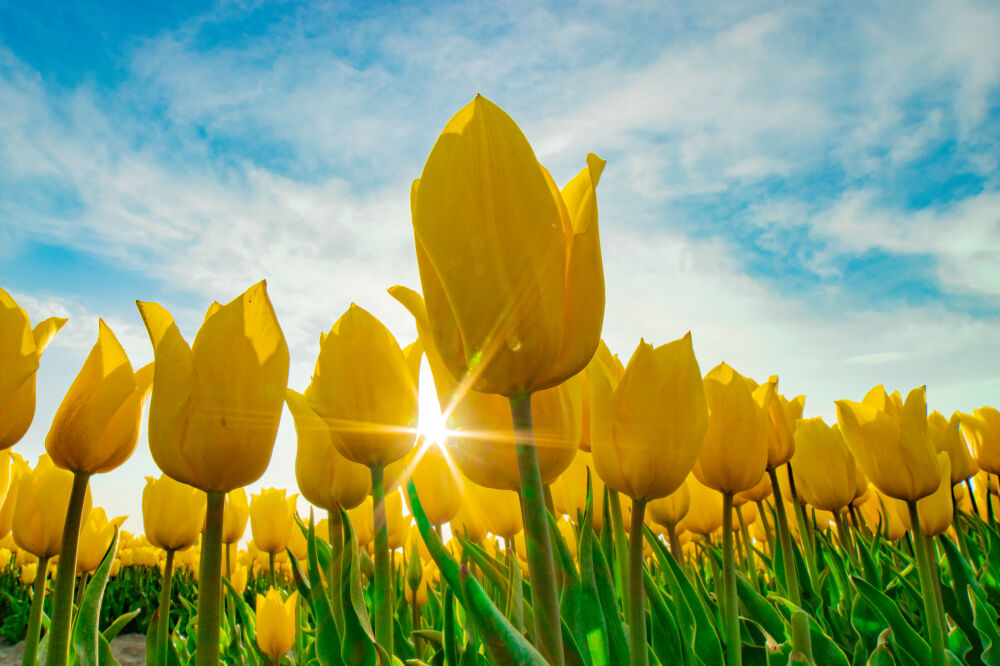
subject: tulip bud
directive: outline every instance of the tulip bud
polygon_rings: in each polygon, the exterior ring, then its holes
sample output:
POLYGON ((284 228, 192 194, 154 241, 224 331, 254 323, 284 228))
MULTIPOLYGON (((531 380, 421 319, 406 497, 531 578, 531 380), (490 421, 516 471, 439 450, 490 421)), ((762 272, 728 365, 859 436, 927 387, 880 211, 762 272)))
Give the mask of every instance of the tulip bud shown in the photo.
POLYGON ((20 483, 25 473, 29 472, 30 468, 19 454, 4 451, 0 456, 4 457, 10 461, 10 471, 7 492, 0 505, 0 540, 9 538, 13 523, 14 511, 20 483))
POLYGON ((723 498, 719 492, 703 484, 696 479, 689 479, 687 485, 690 495, 690 503, 689 508, 680 524, 683 529, 701 535, 710 535, 720 527, 722 520, 723 498))
POLYGON ((23 585, 28 586, 32 585, 36 579, 37 567, 37 563, 22 565, 20 572, 20 580, 23 585))
POLYGON ((770 385, 774 389, 758 391, 759 387, 754 387, 752 391, 759 408, 759 424, 758 437, 763 439, 767 446, 767 468, 775 469, 789 461, 794 453, 795 442, 793 436, 795 420, 789 420, 790 413, 797 408, 798 414, 796 418, 801 416, 802 404, 797 402, 794 405, 776 393, 778 377, 773 375, 765 386, 770 385))
POLYGON ((164 550, 182 550, 191 546, 196 542, 204 524, 206 511, 206 494, 192 486, 179 482, 163 474, 159 478, 147 477, 142 497, 142 507, 144 531, 150 543, 164 550))
POLYGON ((690 509, 691 497, 687 479, 674 492, 667 496, 650 501, 646 508, 648 517, 657 524, 665 527, 674 526, 681 522, 690 509))
POLYGON ((454 378, 468 377, 474 390, 509 396, 550 388, 578 373, 588 363, 598 344, 604 313, 604 285, 598 231, 595 189, 605 162, 593 154, 588 155, 587 166, 559 192, 514 121, 501 108, 479 95, 451 119, 433 147, 419 179, 411 188, 411 205, 419 271, 435 343, 454 378))
POLYGON ((261 551, 273 554, 282 553, 290 542, 295 521, 297 494, 286 497, 285 489, 261 489, 259 494, 252 495, 250 506, 250 521, 254 542, 261 551))
MULTIPOLYGON (((597 472, 609 487, 634 499, 647 500, 669 495, 682 484, 698 457, 708 422, 708 412, 700 372, 693 350, 690 332, 682 338, 656 348, 641 340, 614 391, 612 406, 613 429, 611 440, 592 430, 591 445, 597 472)), ((610 355, 604 347, 594 359, 606 367, 611 366, 610 355)))
MULTIPOLYGON (((34 470, 26 472, 20 480, 13 518, 13 535, 18 546, 41 558, 52 557, 60 552, 64 525, 74 478, 73 473, 56 467, 48 455, 42 455, 34 470)), ((92 505, 91 492, 87 488, 81 520, 86 520, 92 505)))
POLYGON ((344 457, 334 445, 330 426, 314 410, 303 395, 288 388, 286 392, 286 402, 293 417, 297 435, 297 448, 295 462, 296 481, 301 492, 308 502, 328 511, 339 512, 340 507, 352 508, 360 504, 371 491, 371 474, 367 468, 344 457))
POLYGON ((274 658, 280 657, 290 650, 295 640, 297 592, 293 592, 286 601, 282 602, 279 592, 273 588, 269 588, 266 597, 258 594, 256 598, 256 630, 258 647, 266 654, 274 658))
POLYGON ((149 445, 155 462, 170 477, 206 491, 229 491, 257 481, 269 464, 283 404, 289 365, 288 349, 262 281, 225 306, 213 303, 191 347, 180 334, 170 314, 158 304, 136 302, 153 344, 156 362, 149 418, 149 445))
POLYGON ((27 314, 6 291, 0 288, 0 367, 4 368, 0 376, 0 450, 10 448, 22 438, 30 426, 35 412, 36 378, 40 357, 48 343, 68 320, 62 318, 52 317, 41 322, 32 329, 27 314))
MULTIPOLYGON (((421 505, 430 522, 435 525, 440 525, 449 521, 457 515, 462 501, 456 476, 457 471, 449 459, 446 451, 438 442, 428 442, 414 449, 408 457, 407 469, 416 488, 421 505)), ((407 505, 413 512, 406 494, 407 505)))
POLYGON ((373 512, 373 503, 370 495, 363 502, 356 507, 348 511, 348 516, 354 531, 358 547, 362 549, 366 548, 374 539, 373 512))
POLYGON ((239 565, 234 568, 230 579, 230 583, 239 595, 243 595, 246 589, 248 580, 248 571, 247 567, 243 565, 239 565))
POLYGON ((693 468, 695 476, 704 484, 722 493, 733 494, 752 488, 759 482, 767 463, 767 439, 759 436, 761 404, 767 404, 773 399, 774 385, 770 383, 760 386, 752 394, 745 378, 723 362, 704 377, 704 388, 709 410, 708 424, 700 454, 693 468))
POLYGON ((46 450, 57 466, 71 471, 90 474, 107 472, 119 466, 132 455, 137 443, 143 406, 153 377, 153 364, 148 365, 134 373, 125 352, 109 327, 100 319, 98 340, 59 407, 45 441, 46 450))
POLYGON ((466 487, 468 499, 480 513, 487 531, 506 540, 512 538, 523 529, 523 524, 520 505, 517 493, 511 491, 488 488, 469 483, 466 487))
POLYGON ((867 476, 878 489, 888 496, 907 501, 917 500, 934 492, 940 483, 939 469, 928 434, 924 387, 918 387, 910 392, 904 404, 898 393, 889 396, 881 385, 870 390, 861 403, 844 400, 836 401, 839 425, 848 446, 867 476))

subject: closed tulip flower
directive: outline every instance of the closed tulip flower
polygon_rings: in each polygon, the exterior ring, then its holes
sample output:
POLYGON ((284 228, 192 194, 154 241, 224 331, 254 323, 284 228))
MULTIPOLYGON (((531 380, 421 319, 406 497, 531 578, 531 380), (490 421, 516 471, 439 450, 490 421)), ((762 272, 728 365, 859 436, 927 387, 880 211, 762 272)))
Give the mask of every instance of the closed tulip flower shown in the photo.
MULTIPOLYGON (((18 546, 41 558, 49 558, 59 553, 62 540, 65 518, 73 484, 73 474, 55 466, 49 456, 43 454, 34 469, 26 473, 20 480, 13 518, 13 536, 18 546)), ((91 508, 92 500, 88 489, 85 496, 82 515, 85 520, 91 508)))
MULTIPOLYGON (((478 485, 500 489, 519 490, 520 482, 509 403, 502 397, 473 391, 452 376, 430 332, 431 326, 423 298, 412 290, 398 286, 390 289, 390 294, 406 307, 413 316, 432 373, 440 407, 452 434, 446 445, 449 454, 463 474, 478 485)), ((574 378, 557 387, 532 394, 532 415, 540 472, 543 483, 551 483, 569 466, 579 447, 582 435, 582 396, 580 379, 574 378)))
POLYGON ((167 551, 183 550, 195 544, 201 532, 205 520, 206 504, 206 497, 205 493, 189 485, 176 481, 168 476, 162 475, 158 478, 146 477, 146 484, 142 496, 143 527, 146 537, 152 545, 167 551))
POLYGON ((417 418, 417 386, 402 350, 389 330, 373 316, 353 303, 348 310, 334 325, 323 341, 311 384, 303 395, 314 412, 329 424, 335 445, 345 457, 354 462, 369 467, 383 467, 404 457, 414 444, 417 418))
POLYGON ((130 457, 137 444, 142 410, 153 376, 153 364, 148 365, 134 372, 125 352, 109 327, 100 320, 98 340, 73 383, 65 395, 46 438, 46 450, 56 465, 70 471, 88 474, 107 472, 117 467, 130 457))
POLYGON ((90 511, 87 521, 83 525, 81 532, 76 567, 78 573, 89 573, 94 571, 98 568, 106 553, 116 530, 124 523, 126 516, 119 516, 109 521, 103 508, 95 507, 90 511))
POLYGON ((770 376, 768 383, 775 389, 759 391, 760 386, 753 389, 753 395, 760 409, 759 417, 760 419, 758 435, 766 441, 768 451, 767 458, 767 467, 774 469, 788 462, 794 453, 795 442, 793 436, 796 420, 801 416, 803 395, 790 402, 776 393, 778 380, 777 376, 770 376))
POLYGON ((523 523, 517 494, 513 492, 504 490, 497 490, 468 483, 466 490, 470 500, 481 512, 483 523, 487 531, 506 540, 512 538, 523 530, 523 523))
POLYGON ((13 525, 15 505, 21 480, 26 473, 30 472, 30 467, 21 456, 15 453, 3 452, 0 457, 6 457, 9 461, 9 474, 6 495, 0 503, 0 540, 9 538, 13 525))
MULTIPOLYGON (((450 524, 452 533, 466 538, 475 543, 481 543, 486 538, 486 529, 480 511, 472 506, 465 495, 468 491, 465 491, 457 514, 451 519, 450 524)), ((466 481, 462 489, 467 488, 466 481)))
POLYGON ((295 463, 296 480, 300 491, 307 501, 318 507, 334 512, 339 512, 340 508, 350 509, 360 504, 371 491, 371 476, 367 468, 344 457, 334 445, 329 425, 313 409, 303 395, 288 388, 285 399, 294 419, 298 442, 295 463))
MULTIPOLYGON (((946 451, 937 452, 937 459, 941 476, 941 482, 937 490, 931 494, 919 500, 917 504, 921 533, 929 537, 933 537, 943 533, 951 526, 954 515, 951 478, 950 459, 946 451)), ((895 499, 896 510, 904 526, 908 529, 912 528, 906 504, 895 499)))
POLYGON ((827 426, 821 417, 799 420, 795 429, 795 453, 791 460, 794 478, 799 498, 814 507, 829 511, 836 511, 849 505, 856 498, 856 464, 853 456, 848 449, 837 425, 827 426))
POLYGON ((452 118, 433 147, 420 178, 412 187, 411 204, 419 270, 435 341, 454 377, 463 378, 471 369, 474 389, 507 396, 553 387, 583 369, 596 349, 603 321, 604 293, 595 190, 605 162, 589 154, 588 165, 560 193, 512 118, 487 99, 479 95, 452 118))
POLYGON ((226 305, 212 304, 192 346, 183 339, 171 315, 156 303, 137 303, 150 336, 156 361, 149 418, 149 444, 155 463, 172 478, 206 491, 229 491, 257 481, 269 463, 284 400, 289 361, 288 350, 262 281, 226 305))
POLYGON ((34 584, 37 572, 37 563, 29 563, 31 564, 26 564, 21 567, 19 578, 22 584, 26 586, 30 586, 34 584))
POLYGON ((691 503, 691 496, 686 479, 675 491, 668 496, 651 501, 648 505, 649 517, 657 524, 666 527, 676 527, 688 513, 691 503))
MULTIPOLYGON (((700 454, 693 468, 695 474, 702 483, 722 493, 733 494, 750 489, 758 483, 765 470, 767 459, 767 440, 758 436, 760 404, 764 401, 755 399, 745 378, 723 362, 705 376, 704 383, 709 412, 708 425, 700 454)), ((755 390, 765 393, 775 390, 769 382, 755 390)))
POLYGON ((223 544, 234 544, 239 542, 243 537, 250 514, 249 506, 245 490, 240 487, 227 493, 224 511, 222 538, 223 544))
POLYGON ((36 386, 36 376, 41 355, 51 339, 65 324, 67 319, 52 317, 41 322, 32 328, 27 314, 6 291, 0 288, 0 366, 3 370, 0 374, 0 450, 10 448, 22 438, 30 426, 35 412, 36 386))
POLYGON ((701 535, 710 535, 718 529, 722 523, 723 498, 721 493, 703 484, 692 477, 687 484, 690 495, 690 503, 688 511, 680 524, 683 529, 701 535))
POLYGON ((973 455, 980 468, 991 474, 1000 474, 1000 411, 990 406, 983 406, 970 414, 960 413, 961 427, 972 447, 973 455))
POLYGON ((230 578, 230 583, 238 594, 241 595, 245 592, 248 580, 248 569, 246 565, 237 565, 234 569, 230 578))
POLYGON ((914 501, 933 493, 940 483, 939 467, 928 434, 924 387, 914 388, 903 402, 898 392, 889 396, 881 385, 870 390, 861 403, 845 400, 836 401, 839 425, 848 446, 866 475, 877 488, 888 496, 903 500, 914 501))
POLYGON ((367 547, 373 540, 374 536, 372 497, 368 496, 361 504, 347 512, 350 521, 353 528, 358 546, 363 549, 367 547))
POLYGON ((698 457, 708 422, 708 411, 699 368, 694 354, 689 333, 681 339, 655 348, 641 340, 625 370, 624 375, 614 391, 612 407, 613 431, 610 440, 592 431, 591 447, 597 472, 608 486, 636 500, 648 500, 669 495, 682 484, 698 457))
MULTIPOLYGON (((422 507, 430 522, 435 525, 440 525, 449 521, 458 513, 462 500, 459 485, 460 481, 456 475, 457 471, 448 458, 448 454, 440 444, 432 442, 413 450, 408 457, 407 469, 416 487, 422 507)), ((406 503, 409 507, 409 496, 406 503)))
POLYGON ((261 650, 275 661, 291 649, 295 639, 297 593, 293 592, 283 603, 279 592, 273 587, 268 590, 266 597, 258 594, 256 598, 256 625, 257 643, 261 650))
POLYGON ((928 435, 936 452, 947 452, 950 463, 950 473, 949 486, 960 483, 973 476, 978 472, 978 466, 973 459, 962 436, 960 426, 960 414, 956 411, 949 420, 935 410, 928 417, 928 435))
POLYGON ((252 495, 250 506, 250 521, 254 542, 261 551, 273 554, 282 553, 288 545, 295 525, 295 517, 297 494, 286 497, 285 489, 262 489, 259 494, 252 495))
POLYGON ((582 450, 577 453, 569 467, 550 485, 555 510, 568 517, 572 521, 576 522, 578 514, 585 512, 588 471, 592 486, 592 502, 593 526, 596 531, 601 528, 604 500, 604 484, 596 473, 591 452, 582 450))

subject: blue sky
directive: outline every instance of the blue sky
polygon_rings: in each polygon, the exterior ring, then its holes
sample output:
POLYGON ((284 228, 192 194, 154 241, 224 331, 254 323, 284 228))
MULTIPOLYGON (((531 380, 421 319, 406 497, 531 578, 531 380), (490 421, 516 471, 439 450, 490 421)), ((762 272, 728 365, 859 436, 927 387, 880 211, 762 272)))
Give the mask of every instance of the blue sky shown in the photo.
MULTIPOLYGON (((56 313, 72 318, 43 359, 35 424, 16 451, 37 458, 55 408, 96 338, 98 315, 108 320, 137 366, 152 356, 133 301, 155 300, 169 307, 190 339, 209 301, 227 300, 264 277, 292 351, 291 387, 304 388, 315 360, 317 337, 354 301, 381 317, 405 344, 416 334, 409 317, 384 291, 395 283, 417 286, 407 192, 446 120, 479 91, 512 114, 558 182, 573 176, 590 150, 609 160, 598 190, 608 295, 605 338, 626 359, 641 336, 659 345, 691 330, 703 371, 724 360, 758 379, 777 372, 783 393, 807 395, 806 414, 832 417, 835 398, 857 398, 877 382, 903 390, 926 382, 930 409, 968 411, 1000 396, 1000 40, 1000 7, 991 2, 917 3, 587 3, 381 3, 377 4, 0 2, 0 283, 37 319, 56 313)), ((144 441, 132 461, 94 483, 96 495, 112 512, 137 514, 137 476, 155 472, 144 441)), ((263 485, 293 484, 294 433, 286 417, 263 485)))

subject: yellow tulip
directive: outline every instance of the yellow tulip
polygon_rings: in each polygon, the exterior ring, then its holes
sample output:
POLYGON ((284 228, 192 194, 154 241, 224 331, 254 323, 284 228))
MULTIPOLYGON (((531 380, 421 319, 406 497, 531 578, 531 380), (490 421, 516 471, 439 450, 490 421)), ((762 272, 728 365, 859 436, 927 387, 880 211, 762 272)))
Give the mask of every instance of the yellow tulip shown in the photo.
POLYGON ((517 493, 511 491, 488 488, 471 483, 466 486, 468 500, 480 513, 487 531, 506 540, 512 538, 523 530, 523 524, 520 505, 517 493))
POLYGON ((249 506, 245 490, 241 488, 237 488, 227 493, 224 511, 222 534, 222 543, 227 544, 234 544, 240 541, 243 537, 250 514, 249 506))
POLYGON ((297 494, 286 497, 285 489, 261 489, 259 494, 252 495, 250 506, 250 521, 254 542, 261 551, 273 554, 282 553, 289 543, 295 524, 297 494))
POLYGON ((297 592, 293 592, 283 603, 278 591, 272 587, 267 592, 267 596, 256 595, 256 629, 258 646, 266 654, 274 658, 278 658, 290 650, 294 642, 296 623, 297 592))
POLYGON ((957 484, 975 475, 978 470, 978 466, 973 459, 962 436, 960 428, 960 414, 956 411, 949 420, 935 410, 928 415, 928 435, 935 450, 939 452, 943 451, 948 454, 950 462, 950 472, 949 486, 957 484))
POLYGON ((452 533, 466 538, 475 543, 481 543, 486 536, 486 529, 480 511, 472 506, 467 497, 468 492, 467 488, 469 482, 465 481, 463 487, 463 498, 456 515, 451 519, 450 524, 452 533))
MULTIPOLYGON (((41 558, 52 557, 60 552, 64 525, 74 478, 73 473, 56 467, 48 455, 42 455, 34 470, 26 472, 20 480, 13 518, 13 535, 18 546, 41 558)), ((92 504, 89 487, 86 492, 81 519, 86 520, 92 504)))
MULTIPOLYGON (((917 501, 917 507, 921 533, 932 538, 944 532, 951 526, 954 515, 951 480, 950 459, 946 451, 936 453, 941 478, 941 482, 935 492, 917 501)), ((899 517, 906 529, 912 529, 908 508, 904 502, 894 500, 899 517)))
POLYGON ((371 496, 367 496, 361 504, 347 512, 350 521, 354 531, 358 546, 362 549, 366 548, 373 540, 374 536, 373 515, 373 504, 371 496))
POLYGON ((657 524, 666 527, 678 525, 688 513, 691 503, 691 494, 689 488, 689 483, 686 479, 674 492, 667 496, 650 501, 647 508, 649 518, 657 524))
POLYGON ((598 344, 603 321, 604 292, 595 189, 605 162, 591 153, 586 167, 559 192, 514 121, 501 108, 479 95, 451 119, 436 142, 411 193, 412 216, 422 288, 428 307, 434 340, 454 378, 464 378, 469 371, 474 389, 509 396, 551 387, 578 373, 588 362, 598 344))
POLYGON ((0 572, 6 569, 10 563, 13 556, 12 551, 6 548, 0 548, 0 572))
POLYGON ((873 532, 880 529, 885 537, 892 541, 896 541, 906 535, 907 529, 896 506, 901 506, 905 509, 905 504, 896 502, 890 497, 883 494, 877 487, 873 486, 873 491, 866 502, 858 505, 859 512, 867 525, 873 532))
POLYGON ((312 381, 303 396, 314 412, 327 423, 331 431, 333 443, 348 460, 370 467, 387 465, 403 458, 414 444, 418 409, 417 386, 402 350, 391 333, 380 321, 353 303, 334 325, 322 342, 312 381))
POLYGON ((76 568, 78 573, 91 572, 96 570, 105 556, 114 535, 114 531, 124 523, 126 516, 119 516, 109 521, 103 508, 96 507, 91 510, 87 519, 82 526, 78 548, 76 568))
POLYGON ((242 595, 246 590, 248 579, 248 568, 244 565, 237 565, 234 569, 230 578, 230 583, 238 594, 242 595))
POLYGON ((613 394, 613 432, 611 440, 592 431, 591 445, 597 472, 609 487, 634 499, 647 500, 668 496, 681 485, 698 458, 708 423, 708 410, 700 372, 688 332, 683 338, 656 348, 641 340, 613 394))
POLYGON ((722 523, 723 498, 721 493, 692 478, 686 484, 690 494, 690 503, 689 508, 680 524, 681 528, 696 534, 709 535, 716 531, 722 523))
MULTIPOLYGON (((414 449, 407 458, 407 475, 413 480, 422 507, 430 522, 435 525, 441 525, 453 519, 459 511, 462 501, 458 471, 450 460, 447 452, 442 445, 436 442, 427 442, 414 449)), ((404 493, 409 507, 410 505, 409 495, 404 493)))
POLYGON ((778 376, 770 376, 768 383, 775 387, 773 392, 766 390, 759 392, 754 387, 754 398, 760 408, 761 429, 758 435, 766 438, 768 449, 768 468, 774 469, 788 462, 794 453, 795 444, 793 435, 797 418, 801 418, 805 396, 800 396, 790 401, 776 392, 778 376))
POLYGON ((771 481, 769 475, 765 474, 757 484, 751 488, 738 494, 733 502, 737 505, 745 501, 754 502, 761 502, 768 498, 772 493, 771 481))
POLYGON ((700 454, 693 468, 695 476, 704 484, 722 493, 733 494, 750 489, 758 483, 765 470, 768 451, 766 440, 758 435, 760 404, 767 404, 766 400, 754 398, 757 393, 773 393, 774 385, 770 383, 760 386, 752 394, 745 378, 723 362, 705 376, 704 383, 709 412, 708 424, 700 454))
POLYGON ((20 580, 23 585, 28 586, 32 585, 35 581, 37 572, 37 562, 34 563, 23 565, 20 570, 20 580))
POLYGON ((800 500, 822 510, 836 511, 849 505, 856 497, 856 463, 837 426, 827 426, 821 417, 798 420, 795 429, 795 452, 791 460, 796 489, 800 500))
POLYGON ((409 585, 404 585, 404 590, 406 601, 410 604, 414 604, 419 607, 426 605, 429 599, 428 590, 428 583, 431 576, 431 570, 434 564, 426 564, 422 566, 423 574, 415 592, 409 585))
POLYGON ((412 518, 408 515, 404 516, 402 511, 403 501, 399 489, 385 493, 385 506, 387 523, 388 545, 390 550, 395 550, 403 547, 409 534, 412 518))
POLYGON ((961 428, 970 442, 976 462, 982 469, 991 474, 1000 474, 1000 411, 990 406, 984 406, 974 410, 973 414, 960 413, 961 428))
POLYGON ((159 548, 170 551, 182 550, 193 545, 199 537, 205 520, 206 508, 206 494, 195 487, 176 481, 165 474, 158 478, 146 477, 146 485, 143 491, 142 500, 143 523, 145 534, 150 543, 159 548))
POLYGON ((46 450, 56 465, 70 471, 90 474, 107 472, 119 466, 133 454, 137 443, 143 406, 154 374, 153 363, 134 372, 125 352, 109 327, 100 319, 98 340, 59 407, 45 441, 46 450))
POLYGON ((0 288, 0 366, 3 370, 0 374, 0 450, 10 448, 23 437, 32 422, 35 410, 36 378, 40 357, 50 340, 65 324, 67 319, 52 317, 41 322, 32 329, 27 314, 6 291, 0 288))
POLYGON ((283 405, 289 365, 288 350, 264 286, 262 281, 226 305, 212 304, 191 347, 183 338, 168 311, 154 303, 137 303, 153 345, 156 362, 148 426, 150 450, 157 465, 170 477, 206 491, 229 491, 257 481, 269 463, 283 405))
POLYGON ((331 511, 339 512, 339 507, 352 508, 360 504, 371 491, 371 474, 367 468, 344 457, 334 445, 330 427, 313 409, 304 396, 287 388, 286 402, 293 417, 297 435, 297 448, 295 462, 296 480, 300 491, 307 501, 318 507, 331 511))
POLYGON ((860 403, 844 400, 836 401, 838 421, 845 440, 865 474, 881 492, 897 499, 914 501, 933 493, 940 483, 939 469, 928 434, 924 386, 913 389, 903 402, 898 392, 889 396, 881 385, 873 388, 860 403))
POLYGON ((287 546, 298 561, 303 562, 307 559, 307 550, 308 546, 305 534, 303 532, 296 523, 292 528, 290 538, 287 546))
MULTIPOLYGON (((432 373, 440 407, 453 434, 446 444, 447 451, 462 473, 478 485, 504 490, 520 490, 520 481, 509 401, 502 397, 473 391, 452 376, 430 332, 431 325, 423 299, 415 291, 399 286, 390 289, 390 294, 406 307, 413 316, 432 373)), ((572 378, 558 387, 534 393, 532 397, 532 413, 536 450, 543 483, 551 483, 569 466, 579 447, 582 435, 582 403, 581 380, 572 378)))

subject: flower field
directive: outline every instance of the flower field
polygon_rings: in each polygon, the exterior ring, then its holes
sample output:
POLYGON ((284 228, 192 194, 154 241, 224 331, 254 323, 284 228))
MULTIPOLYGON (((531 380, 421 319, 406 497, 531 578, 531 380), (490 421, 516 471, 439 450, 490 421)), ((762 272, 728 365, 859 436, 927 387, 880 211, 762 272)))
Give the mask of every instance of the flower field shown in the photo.
POLYGON ((591 152, 577 175, 559 188, 510 115, 479 95, 445 125, 409 195, 420 290, 394 285, 388 292, 413 318, 419 337, 405 346, 376 317, 353 303, 321 336, 310 385, 288 387, 289 350, 263 281, 225 304, 213 303, 190 342, 159 303, 136 302, 155 360, 135 369, 111 328, 101 320, 96 340, 45 435, 46 454, 29 466, 15 446, 32 426, 42 353, 67 320, 54 317, 37 322, 0 288, 0 640, 19 645, 25 664, 114 664, 111 644, 119 635, 140 634, 147 664, 507 664, 708 666, 814 664, 818 666, 1000 664, 1000 411, 988 405, 947 416, 928 409, 925 387, 890 392, 882 386, 836 402, 837 423, 807 417, 806 398, 782 395, 777 376, 755 380, 728 365, 700 368, 690 334, 656 346, 642 339, 625 363, 601 340, 605 302, 597 191, 606 162, 591 152), (131 534, 91 498, 91 488, 147 444, 161 475, 133 488, 142 498, 143 534, 131 534), (288 408, 298 437, 295 488, 245 492, 268 468, 281 413, 288 408), (417 431, 419 368, 426 358, 447 432, 417 431), (306 516, 295 511, 299 494, 315 508, 306 516))

